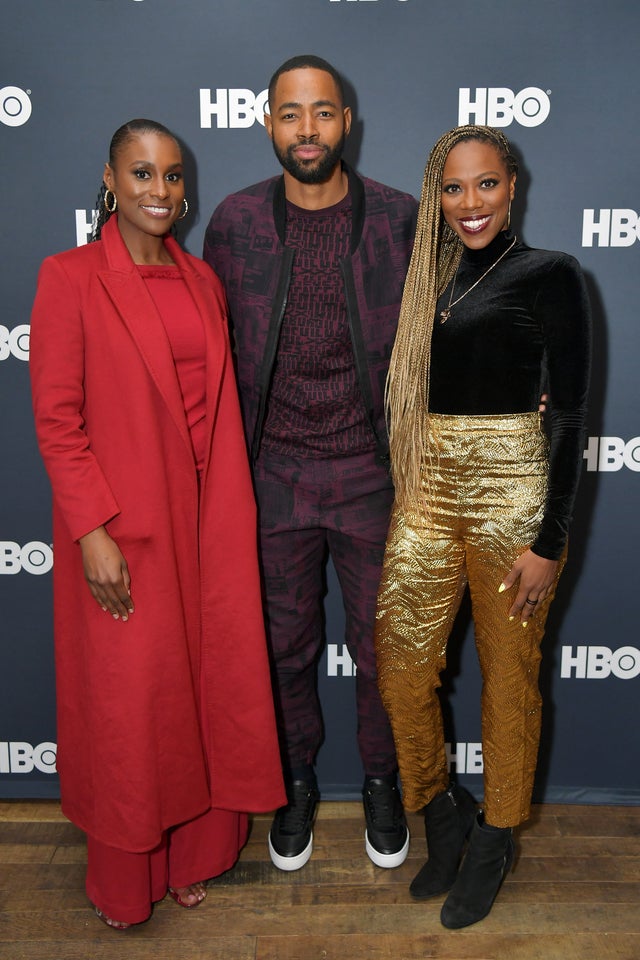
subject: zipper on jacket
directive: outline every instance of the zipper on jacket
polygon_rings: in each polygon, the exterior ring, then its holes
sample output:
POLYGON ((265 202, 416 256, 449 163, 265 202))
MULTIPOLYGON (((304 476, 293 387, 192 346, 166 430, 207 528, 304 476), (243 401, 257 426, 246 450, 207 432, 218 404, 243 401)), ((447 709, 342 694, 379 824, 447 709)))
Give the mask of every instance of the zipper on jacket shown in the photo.
POLYGON ((276 298, 269 325, 269 330, 267 336, 267 343, 260 370, 260 392, 258 409, 251 447, 251 457, 253 461, 257 458, 261 441, 269 391, 279 340, 280 332, 287 304, 295 251, 291 248, 285 248, 281 275, 278 284, 276 298))

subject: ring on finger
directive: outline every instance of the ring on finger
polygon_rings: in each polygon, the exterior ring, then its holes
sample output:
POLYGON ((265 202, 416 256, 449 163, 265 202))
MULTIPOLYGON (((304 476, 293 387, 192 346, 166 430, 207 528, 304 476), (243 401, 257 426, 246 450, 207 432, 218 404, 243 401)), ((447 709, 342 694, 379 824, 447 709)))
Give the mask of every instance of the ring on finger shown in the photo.
POLYGON ((528 597, 525 601, 525 603, 526 603, 533 606, 534 605, 536 605, 538 601, 536 600, 530 600, 528 597))

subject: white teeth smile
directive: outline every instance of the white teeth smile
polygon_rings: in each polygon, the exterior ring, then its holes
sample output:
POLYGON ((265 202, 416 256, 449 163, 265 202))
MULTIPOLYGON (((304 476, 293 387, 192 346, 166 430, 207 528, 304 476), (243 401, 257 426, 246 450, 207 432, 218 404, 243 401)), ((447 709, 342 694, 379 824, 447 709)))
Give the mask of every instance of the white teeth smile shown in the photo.
POLYGON ((487 216, 479 219, 474 218, 469 220, 461 219, 461 223, 465 230, 472 232, 478 232, 484 228, 491 218, 487 216))
POLYGON ((143 206, 143 210, 144 209, 152 213, 159 214, 164 214, 169 212, 169 208, 152 206, 143 206))

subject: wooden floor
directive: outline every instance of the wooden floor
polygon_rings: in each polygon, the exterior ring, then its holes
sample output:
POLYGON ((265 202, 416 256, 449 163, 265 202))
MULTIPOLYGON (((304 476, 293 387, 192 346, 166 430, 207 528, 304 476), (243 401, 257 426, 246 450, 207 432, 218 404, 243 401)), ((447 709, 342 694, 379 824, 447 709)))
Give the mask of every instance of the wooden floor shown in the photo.
POLYGON ((286 875, 271 866, 266 848, 269 818, 256 818, 250 840, 235 869, 211 884, 206 902, 195 911, 182 910, 168 898, 157 906, 150 921, 122 933, 109 930, 93 915, 83 889, 85 852, 82 834, 62 817, 56 802, 0 802, 0 958, 6 960, 338 960, 423 960, 430 957, 451 960, 640 960, 640 807, 537 806, 530 824, 519 833, 519 856, 488 919, 463 931, 447 931, 438 923, 441 898, 425 903, 412 902, 407 887, 426 854, 421 819, 410 816, 412 840, 408 861, 396 870, 381 870, 372 865, 364 853, 362 808, 358 803, 321 803, 316 825, 314 856, 304 870, 286 875))

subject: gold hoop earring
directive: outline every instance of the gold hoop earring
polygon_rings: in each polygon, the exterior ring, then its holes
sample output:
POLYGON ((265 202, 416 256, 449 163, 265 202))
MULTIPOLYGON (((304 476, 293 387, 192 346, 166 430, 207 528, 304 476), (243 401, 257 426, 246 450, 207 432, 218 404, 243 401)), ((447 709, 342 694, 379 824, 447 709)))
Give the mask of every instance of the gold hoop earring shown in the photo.
POLYGON ((117 198, 114 192, 107 188, 104 195, 104 206, 106 211, 111 214, 115 212, 117 208, 117 198), (109 207, 108 198, 109 193, 113 198, 112 205, 109 207))
POLYGON ((505 229, 508 230, 510 229, 511 221, 511 200, 509 200, 508 212, 507 217, 506 225, 505 229))
POLYGON ((181 220, 185 218, 188 212, 189 207, 188 202, 185 197, 184 199, 183 197, 184 208, 184 212, 176 219, 181 220))

